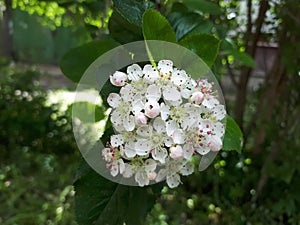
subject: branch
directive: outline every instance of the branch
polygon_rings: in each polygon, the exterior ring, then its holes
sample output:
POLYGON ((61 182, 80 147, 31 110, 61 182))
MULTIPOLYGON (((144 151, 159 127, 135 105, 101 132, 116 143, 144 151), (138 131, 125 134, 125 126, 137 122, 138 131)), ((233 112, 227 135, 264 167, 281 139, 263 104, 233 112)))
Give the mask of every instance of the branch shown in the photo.
POLYGON ((238 87, 238 83, 235 77, 235 75, 231 67, 230 66, 230 65, 227 58, 226 59, 226 66, 228 70, 230 77, 230 78, 232 82, 236 88, 238 87))

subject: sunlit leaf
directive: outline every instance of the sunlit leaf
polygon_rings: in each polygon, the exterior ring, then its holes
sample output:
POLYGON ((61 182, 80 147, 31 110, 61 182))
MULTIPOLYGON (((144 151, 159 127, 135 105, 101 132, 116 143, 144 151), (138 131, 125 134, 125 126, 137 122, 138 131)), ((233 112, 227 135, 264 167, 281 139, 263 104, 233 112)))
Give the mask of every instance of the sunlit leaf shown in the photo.
POLYGON ((93 104, 93 103, 84 101, 86 102, 76 102, 69 106, 69 109, 72 113, 72 110, 75 106, 76 112, 75 116, 74 114, 72 115, 76 117, 79 119, 83 122, 89 123, 88 122, 94 123, 92 122, 97 122, 105 118, 105 113, 104 115, 105 109, 105 108, 101 106, 93 104))

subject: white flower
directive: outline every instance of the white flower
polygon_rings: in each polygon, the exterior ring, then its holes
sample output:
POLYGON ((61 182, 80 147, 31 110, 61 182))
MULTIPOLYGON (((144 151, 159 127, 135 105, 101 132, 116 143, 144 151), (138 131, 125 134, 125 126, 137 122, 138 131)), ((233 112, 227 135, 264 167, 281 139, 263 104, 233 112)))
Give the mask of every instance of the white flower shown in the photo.
POLYGON ((194 172, 194 167, 192 163, 188 161, 182 160, 173 160, 167 159, 166 162, 165 169, 161 169, 158 173, 156 177, 156 181, 159 182, 165 179, 169 187, 172 188, 176 187, 181 183, 179 174, 185 175, 189 175, 194 172))
POLYGON ((150 118, 154 118, 159 115, 160 111, 160 106, 158 102, 153 100, 149 100, 148 103, 147 101, 144 107, 145 107, 145 115, 150 118))
POLYGON ((158 63, 158 69, 160 73, 162 76, 166 76, 170 75, 173 71, 173 62, 170 60, 160 60, 158 63))
POLYGON ((218 93, 213 88, 213 83, 202 79, 196 81, 183 70, 174 67, 172 60, 160 60, 156 66, 148 64, 141 68, 137 63, 127 67, 126 73, 117 71, 109 77, 113 85, 121 87, 120 93, 110 93, 106 101, 112 109, 110 120, 116 133, 110 137, 110 142, 102 151, 102 156, 112 176, 121 175, 125 178, 134 177, 136 183, 140 186, 150 185, 150 181, 161 182, 164 178, 171 189, 181 184, 180 175, 186 176, 192 174, 194 170, 194 165, 191 161, 196 155, 201 156, 200 170, 205 169, 217 153, 222 147, 222 138, 225 132, 224 119, 226 115, 225 107, 220 103, 218 93), (206 167, 202 167, 204 162, 206 167))
POLYGON ((149 181, 155 179, 156 175, 155 171, 157 164, 153 159, 147 159, 144 163, 136 168, 136 172, 135 177, 136 182, 142 187, 146 185, 149 185, 149 181))
POLYGON ((127 69, 128 79, 135 82, 139 80, 143 75, 143 72, 140 66, 136 64, 134 64, 130 66, 127 69))
POLYGON ((192 92, 191 101, 193 103, 199 105, 203 102, 204 98, 204 94, 202 92, 198 91, 193 93, 192 92))
POLYGON ((117 147, 121 146, 124 142, 124 138, 123 135, 119 134, 117 135, 113 135, 111 136, 111 140, 110 142, 112 147, 117 147))
POLYGON ((117 130, 122 130, 123 127, 126 131, 130 131, 134 130, 135 126, 135 120, 133 115, 130 115, 131 111, 131 105, 129 101, 125 98, 115 93, 110 93, 107 100, 108 104, 113 108, 114 108, 113 112, 111 114, 111 121, 116 128, 120 128, 117 130))
POLYGON ((163 96, 166 101, 172 105, 178 106, 179 105, 182 103, 181 93, 176 89, 178 88, 172 87, 166 87, 163 91, 163 96))
POLYGON ((174 146, 170 148, 170 157, 173 159, 177 160, 182 158, 183 156, 183 150, 181 146, 179 145, 175 146, 174 146))
POLYGON ((117 71, 112 75, 110 75, 110 81, 113 85, 118 86, 120 87, 125 85, 126 83, 127 78, 127 74, 126 74, 122 72, 117 71))
POLYGON ((144 78, 148 83, 152 83, 158 79, 160 78, 159 73, 157 69, 151 65, 145 65, 143 69, 144 78))
POLYGON ((189 79, 189 78, 185 71, 184 70, 180 70, 176 68, 173 71, 172 75, 171 80, 174 84, 178 86, 182 86, 186 84, 186 83, 189 79))
POLYGON ((136 124, 139 125, 143 125, 147 124, 147 118, 144 113, 140 112, 137 112, 135 115, 136 124))

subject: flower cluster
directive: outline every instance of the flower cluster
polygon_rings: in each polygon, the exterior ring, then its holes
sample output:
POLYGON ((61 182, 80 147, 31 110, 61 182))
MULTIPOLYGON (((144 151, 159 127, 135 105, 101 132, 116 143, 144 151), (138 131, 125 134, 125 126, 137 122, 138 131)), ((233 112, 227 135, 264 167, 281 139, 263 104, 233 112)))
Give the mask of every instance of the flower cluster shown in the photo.
POLYGON ((226 114, 225 107, 218 100, 218 93, 213 88, 213 84, 204 79, 195 81, 183 70, 173 67, 173 62, 169 60, 160 60, 157 66, 147 65, 142 68, 136 64, 127 67, 127 73, 118 71, 110 76, 110 83, 121 88, 119 93, 110 93, 107 99, 108 104, 113 108, 109 117, 116 134, 110 137, 110 141, 102 151, 102 156, 112 176, 120 174, 125 178, 133 177, 139 186, 147 185, 152 181, 158 182, 165 179, 169 187, 173 188, 180 184, 180 175, 190 175, 194 170, 194 165, 190 160, 196 155, 204 155, 211 151, 219 151, 222 147, 222 139, 225 129, 222 122, 226 114))

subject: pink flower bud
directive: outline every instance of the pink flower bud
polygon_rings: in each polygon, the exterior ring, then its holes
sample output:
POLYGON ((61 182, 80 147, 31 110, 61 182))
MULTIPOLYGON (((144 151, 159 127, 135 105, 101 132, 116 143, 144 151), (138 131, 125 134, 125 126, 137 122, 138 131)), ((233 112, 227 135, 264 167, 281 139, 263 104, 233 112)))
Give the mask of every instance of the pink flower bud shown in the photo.
POLYGON ((170 157, 176 160, 181 159, 183 156, 183 150, 181 146, 180 145, 176 145, 178 146, 172 147, 170 149, 170 157))
POLYGON ((159 115, 160 111, 160 106, 158 102, 151 100, 149 100, 145 105, 145 115, 150 118, 154 118, 159 115))
POLYGON ((204 94, 201 92, 194 92, 191 97, 191 99, 192 103, 197 104, 198 104, 198 105, 202 103, 204 99, 204 94))
POLYGON ((117 86, 121 87, 119 86, 124 86, 127 79, 127 74, 126 74, 122 72, 117 71, 112 75, 110 77, 110 81, 113 85, 117 86))
POLYGON ((136 123, 139 125, 143 125, 147 124, 147 118, 144 113, 140 112, 139 112, 135 115, 136 123))

